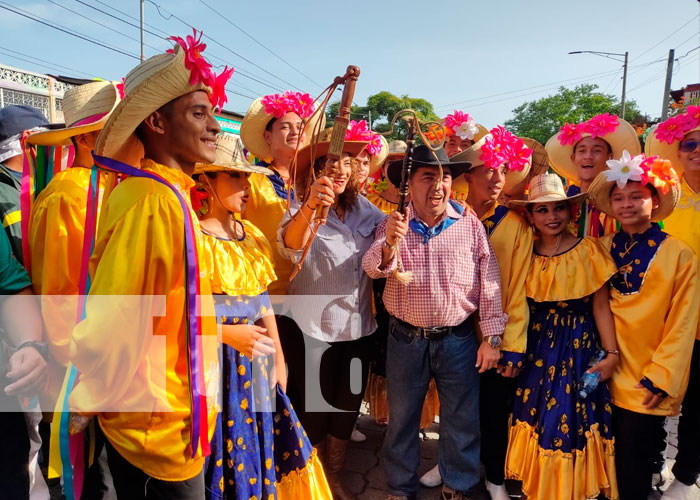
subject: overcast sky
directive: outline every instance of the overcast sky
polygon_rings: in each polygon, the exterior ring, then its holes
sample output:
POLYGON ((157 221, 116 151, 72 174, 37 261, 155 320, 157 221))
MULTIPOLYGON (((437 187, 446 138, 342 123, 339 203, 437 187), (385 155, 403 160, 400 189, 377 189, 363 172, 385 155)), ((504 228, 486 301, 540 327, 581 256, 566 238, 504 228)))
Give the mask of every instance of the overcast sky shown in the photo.
MULTIPOLYGON (((144 5, 146 28, 161 37, 145 33, 147 58, 168 48, 164 33, 184 36, 191 31, 178 18, 196 27, 212 38, 205 53, 215 65, 227 63, 237 70, 228 88, 242 95, 230 93, 227 108, 244 113, 253 98, 295 86, 316 95, 351 63, 361 68, 354 102, 364 105, 366 97, 382 90, 424 98, 433 103, 440 117, 459 108, 489 127, 505 122, 516 105, 554 93, 559 85, 594 83, 607 93, 621 94, 622 62, 590 54, 568 55, 570 51, 586 50, 619 53, 629 51, 628 98, 636 100, 641 110, 655 118, 660 115, 668 49, 677 49, 672 89, 700 82, 700 3, 696 0, 589 0, 582 2, 556 0, 444 1, 440 2, 372 0, 346 2, 320 1, 147 0, 144 5)), ((77 38, 10 12, 2 7, 15 8, 134 56, 139 56, 139 0, 14 0, 0 3, 0 63, 38 72, 118 80, 137 64, 139 60, 77 38), (133 20, 107 6, 116 5, 133 20), (127 19, 133 27, 107 14, 127 19)))

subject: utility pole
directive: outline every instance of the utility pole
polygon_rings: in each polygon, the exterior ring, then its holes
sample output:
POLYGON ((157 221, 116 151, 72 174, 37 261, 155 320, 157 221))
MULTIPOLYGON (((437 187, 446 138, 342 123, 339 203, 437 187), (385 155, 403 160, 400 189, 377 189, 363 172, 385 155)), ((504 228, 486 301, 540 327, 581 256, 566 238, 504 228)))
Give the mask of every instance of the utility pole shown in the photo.
POLYGON ((372 128, 372 119, 371 110, 368 110, 368 128, 371 132, 372 128))
POLYGON ((626 51, 624 55, 624 61, 623 82, 621 100, 621 118, 623 119, 625 118, 626 102, 626 85, 627 81, 628 59, 628 51, 626 51))
POLYGON ((665 121, 668 116, 669 99, 671 88, 672 73, 673 69, 674 59, 674 49, 670 49, 667 67, 666 77, 664 89, 663 102, 661 116, 661 121, 665 121))
POLYGON ((140 0, 140 35, 141 57, 141 61, 145 61, 144 40, 144 0, 140 0))

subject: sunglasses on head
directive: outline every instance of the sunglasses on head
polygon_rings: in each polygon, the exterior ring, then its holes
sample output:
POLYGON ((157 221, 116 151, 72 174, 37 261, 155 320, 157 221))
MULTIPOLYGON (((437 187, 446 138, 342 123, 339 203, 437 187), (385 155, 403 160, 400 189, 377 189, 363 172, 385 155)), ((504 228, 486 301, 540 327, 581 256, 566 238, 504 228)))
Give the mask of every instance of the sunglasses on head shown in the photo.
POLYGON ((695 139, 688 139, 690 140, 682 141, 679 145, 679 150, 682 152, 687 153, 692 152, 697 148, 700 143, 700 141, 699 141, 695 139))

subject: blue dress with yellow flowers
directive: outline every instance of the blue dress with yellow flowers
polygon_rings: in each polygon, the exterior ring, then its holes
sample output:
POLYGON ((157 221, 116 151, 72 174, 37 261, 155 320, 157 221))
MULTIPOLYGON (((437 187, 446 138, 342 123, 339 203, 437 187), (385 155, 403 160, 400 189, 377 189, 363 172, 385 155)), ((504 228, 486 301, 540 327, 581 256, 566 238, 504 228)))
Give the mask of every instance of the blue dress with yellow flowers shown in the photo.
MULTIPOLYGON (((321 465, 287 397, 278 385, 271 391, 268 373, 274 369, 273 357, 257 357, 252 360, 229 345, 221 345, 222 393, 219 417, 211 444, 211 453, 205 464, 206 499, 331 499, 321 465)), ((243 221, 245 233, 240 241, 220 239, 203 231, 203 261, 211 279, 217 319, 221 324, 233 325, 253 323, 270 312, 270 304, 266 287, 275 277, 269 257, 270 246, 263 234, 248 221, 243 221)))
POLYGON ((550 257, 533 254, 527 280, 527 294, 530 311, 526 363, 518 378, 510 430, 506 469, 507 477, 523 480, 523 491, 529 500, 583 500, 596 497, 601 493, 612 499, 618 498, 615 472, 610 393, 606 383, 602 383, 586 398, 579 397, 579 383, 591 359, 601 347, 593 313, 593 293, 600 289, 616 271, 615 265, 598 241, 592 238, 583 238, 569 251, 550 257))

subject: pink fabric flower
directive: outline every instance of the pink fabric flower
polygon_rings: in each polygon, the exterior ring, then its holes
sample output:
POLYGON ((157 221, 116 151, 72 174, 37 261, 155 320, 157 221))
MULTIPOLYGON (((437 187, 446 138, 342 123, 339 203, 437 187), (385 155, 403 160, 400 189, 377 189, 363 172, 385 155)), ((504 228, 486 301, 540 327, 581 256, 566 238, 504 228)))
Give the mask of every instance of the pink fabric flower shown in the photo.
POLYGON ((586 122, 585 125, 584 132, 590 133, 593 138, 603 137, 615 131, 619 124, 619 118, 615 115, 611 115, 608 113, 603 113, 595 116, 586 122))
POLYGON ((307 118, 314 112, 314 99, 308 94, 303 94, 299 92, 286 91, 282 94, 274 94, 263 97, 262 101, 266 114, 271 114, 276 118, 280 118, 289 112, 293 112, 303 119, 307 118))
POLYGON ((683 139, 688 122, 683 123, 682 118, 686 115, 678 115, 667 120, 659 124, 654 131, 654 134, 657 140, 671 144, 675 141, 679 141, 683 139))
POLYGON ((122 77, 121 82, 117 83, 116 87, 120 97, 120 99, 124 99, 125 95, 125 79, 126 78, 122 77))
POLYGON ((577 142, 582 138, 582 134, 584 130, 585 123, 575 124, 569 124, 568 122, 562 127, 561 127, 559 135, 557 137, 559 141, 562 146, 571 145, 575 144, 577 142))
POLYGON ((468 114, 458 110, 455 110, 453 113, 446 116, 444 121, 445 127, 449 129, 451 133, 454 133, 455 129, 461 125, 464 122, 468 121, 471 118, 468 114))
POLYGON ((220 111, 227 101, 226 88, 225 88, 228 81, 234 73, 234 68, 226 66, 224 70, 218 75, 212 73, 212 84, 209 86, 212 88, 212 92, 210 96, 210 101, 214 109, 219 108, 220 111))
MULTIPOLYGON (((208 86, 213 82, 213 74, 211 70, 211 64, 203 58, 201 54, 206 48, 206 44, 201 42, 202 32, 197 37, 197 31, 193 27, 193 35, 188 35, 184 41, 181 37, 173 36, 167 39, 172 40, 182 47, 185 52, 185 66, 191 73, 189 84, 193 86, 201 82, 208 86)), ((174 49, 170 49, 165 52, 174 53, 174 49)))
POLYGON ((686 114, 690 119, 689 123, 693 123, 691 129, 700 126, 700 104, 695 106, 688 106, 687 111, 686 109, 686 114))
POLYGON ((346 132, 345 141, 367 141, 369 143, 366 149, 371 156, 375 156, 381 153, 383 146, 380 135, 370 131, 365 120, 356 121, 352 120, 349 124, 346 132))
POLYGON ((481 148, 479 159, 482 160, 487 168, 498 169, 501 165, 506 164, 509 170, 513 170, 522 171, 530 161, 532 150, 526 146, 522 140, 499 125, 490 131, 491 136, 486 139, 485 143, 481 148))

